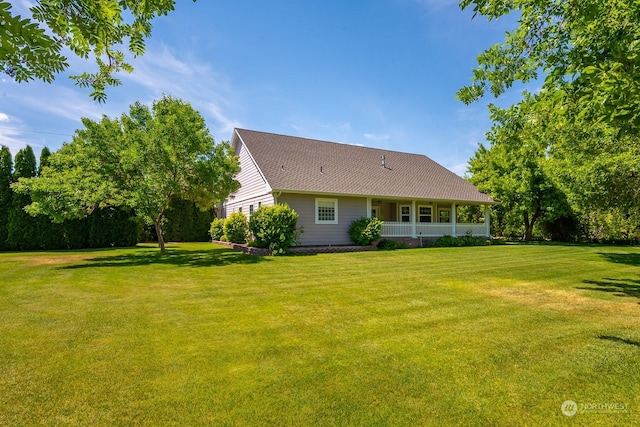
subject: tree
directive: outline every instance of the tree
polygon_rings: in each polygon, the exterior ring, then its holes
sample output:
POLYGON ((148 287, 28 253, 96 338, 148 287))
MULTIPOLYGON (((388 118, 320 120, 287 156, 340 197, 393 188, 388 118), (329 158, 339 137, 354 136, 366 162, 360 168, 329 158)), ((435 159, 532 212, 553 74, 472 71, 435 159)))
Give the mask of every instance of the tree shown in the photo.
POLYGON ((40 155, 37 173, 38 177, 42 172, 42 169, 49 164, 49 157, 51 156, 51 152, 46 146, 42 148, 40 155))
POLYGON ((580 216, 585 236, 593 239, 628 238, 635 235, 639 227, 640 209, 640 156, 638 138, 630 135, 621 135, 618 130, 601 123, 597 125, 573 121, 572 125, 556 126, 553 146, 550 152, 550 167, 556 181, 568 198, 574 211, 580 216))
POLYGON ((544 88, 549 92, 557 92, 560 100, 575 103, 583 116, 588 116, 597 121, 604 121, 623 131, 637 132, 640 127, 640 2, 632 0, 460 0, 461 9, 473 8, 476 15, 484 15, 490 20, 515 12, 519 13, 518 27, 513 31, 507 33, 503 44, 491 46, 478 56, 478 68, 473 70, 472 84, 460 90, 457 97, 466 103, 473 102, 483 96, 488 89, 495 96, 499 96, 516 81, 528 82, 539 77, 541 73, 545 76, 544 88))
POLYGON ((126 60, 120 45, 127 45, 129 52, 138 57, 145 52, 145 39, 151 35, 152 22, 155 17, 167 14, 174 9, 175 0, 150 0, 146 1, 126 0, 40 0, 30 9, 32 16, 25 18, 12 13, 10 1, 0 1, 0 21, 3 30, 0 34, 0 70, 20 82, 38 79, 51 83, 56 75, 69 67, 63 48, 67 48, 74 54, 85 59, 93 55, 98 68, 96 72, 71 76, 80 87, 92 87, 91 97, 100 102, 106 101, 105 87, 120 85, 120 80, 113 77, 113 73, 123 71, 131 72, 133 68, 126 60))
POLYGON ((10 186, 12 182, 13 164, 12 157, 8 147, 2 145, 0 148, 0 250, 7 249, 8 223, 11 200, 12 192, 10 186))
POLYGON ((546 131, 535 108, 537 99, 527 95, 523 102, 505 110, 491 105, 491 117, 494 122, 492 129, 486 136, 491 145, 488 149, 481 144, 470 162, 470 181, 482 191, 488 193, 499 202, 497 220, 503 220, 505 227, 520 225, 523 229, 523 240, 532 240, 534 227, 541 220, 551 221, 570 213, 569 205, 563 192, 559 189, 549 172, 548 161, 549 142, 544 138, 552 133, 546 131))
POLYGON ((132 208, 137 216, 156 228, 160 250, 165 252, 162 224, 163 217, 172 200, 179 198, 193 201, 200 209, 210 209, 240 187, 234 177, 239 169, 238 159, 232 155, 229 143, 215 144, 200 114, 183 101, 166 96, 152 104, 151 110, 138 102, 131 106, 128 114, 123 114, 119 120, 104 116, 100 122, 82 119, 85 128, 77 131, 73 139, 49 158, 50 165, 44 168, 40 177, 32 179, 22 179, 12 187, 17 191, 30 194, 34 202, 26 209, 32 214, 45 213, 57 221, 69 218, 80 218, 100 207, 119 206, 132 208))
MULTIPOLYGON (((24 250, 35 249, 38 247, 38 237, 36 220, 25 211, 25 207, 33 201, 28 194, 13 194, 11 197, 11 201, 8 219, 8 226, 7 245, 12 249, 24 250)), ((15 159, 13 178, 13 182, 23 179, 28 179, 36 176, 36 159, 32 147, 28 145, 16 154, 15 159)))

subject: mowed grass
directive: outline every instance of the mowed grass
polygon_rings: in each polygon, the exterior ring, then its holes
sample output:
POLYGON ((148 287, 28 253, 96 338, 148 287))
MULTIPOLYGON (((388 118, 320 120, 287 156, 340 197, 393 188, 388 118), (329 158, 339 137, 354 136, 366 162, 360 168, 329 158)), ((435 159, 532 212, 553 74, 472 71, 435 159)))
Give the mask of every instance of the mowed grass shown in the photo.
POLYGON ((153 245, 111 250, 0 254, 0 425, 362 425, 636 425, 640 420, 640 248, 628 247, 551 245, 516 245, 256 258, 206 243, 170 245, 165 256, 153 245), (577 415, 565 416, 560 406, 569 399, 577 403, 577 415))

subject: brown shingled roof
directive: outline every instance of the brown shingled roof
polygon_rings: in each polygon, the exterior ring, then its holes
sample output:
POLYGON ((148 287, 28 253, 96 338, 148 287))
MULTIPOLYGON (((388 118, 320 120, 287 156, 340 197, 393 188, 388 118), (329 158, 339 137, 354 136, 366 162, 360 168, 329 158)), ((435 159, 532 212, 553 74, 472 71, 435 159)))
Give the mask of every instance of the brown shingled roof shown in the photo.
POLYGON ((409 198, 484 203, 494 203, 490 197, 478 191, 476 187, 457 175, 425 156, 310 139, 241 129, 236 129, 236 133, 253 157, 272 189, 279 191, 358 195, 376 197, 409 198), (381 166, 383 155, 386 167, 381 166))

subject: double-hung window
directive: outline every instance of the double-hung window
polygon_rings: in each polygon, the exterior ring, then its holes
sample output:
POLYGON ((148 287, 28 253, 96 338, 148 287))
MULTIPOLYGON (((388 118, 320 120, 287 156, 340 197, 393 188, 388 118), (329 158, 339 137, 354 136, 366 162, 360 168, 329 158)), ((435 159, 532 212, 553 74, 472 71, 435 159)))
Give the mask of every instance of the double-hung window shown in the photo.
POLYGON ((400 218, 401 222, 411 222, 411 206, 407 205, 403 205, 401 206, 400 207, 400 218))
POLYGON ((430 206, 419 206, 418 219, 419 223, 431 223, 432 221, 432 207, 430 206))
POLYGON ((338 199, 316 198, 315 203, 315 224, 338 224, 338 199))

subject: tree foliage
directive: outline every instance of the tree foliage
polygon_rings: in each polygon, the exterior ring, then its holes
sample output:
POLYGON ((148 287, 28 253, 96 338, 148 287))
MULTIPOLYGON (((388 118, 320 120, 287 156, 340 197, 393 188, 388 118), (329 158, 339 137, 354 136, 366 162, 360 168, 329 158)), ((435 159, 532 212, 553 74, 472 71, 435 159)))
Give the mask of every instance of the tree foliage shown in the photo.
POLYGON ((8 147, 2 145, 0 148, 0 250, 7 249, 8 223, 11 201, 12 192, 10 186, 12 182, 13 162, 11 154, 8 147))
POLYGON ((606 123, 595 124, 578 116, 580 112, 564 107, 558 109, 552 96, 544 90, 535 96, 525 94, 523 101, 507 109, 491 107, 494 124, 487 137, 491 147, 481 145, 470 162, 471 181, 501 202, 494 209, 492 217, 494 228, 500 234, 513 235, 521 228, 525 237, 532 232, 536 222, 542 221, 542 231, 549 237, 560 239, 574 238, 578 235, 595 240, 625 239, 637 232, 640 215, 640 151, 637 137, 629 134, 621 134, 618 129, 606 123), (525 232, 535 217, 534 224, 529 233, 525 232))
POLYGON ((542 219, 551 221, 571 213, 564 193, 558 187, 550 174, 548 163, 548 142, 545 138, 545 126, 541 124, 543 117, 535 108, 537 99, 529 95, 524 101, 505 110, 491 105, 491 117, 494 122, 492 129, 487 134, 487 140, 491 143, 488 149, 482 143, 470 162, 471 182, 481 190, 489 194, 500 203, 496 210, 496 221, 503 223, 500 231, 522 229, 522 239, 531 240, 536 223, 542 219))
POLYGON ((71 76, 80 87, 92 87, 91 97, 101 102, 106 100, 105 87, 119 85, 121 81, 112 75, 121 71, 131 72, 133 67, 126 61, 122 46, 135 56, 145 53, 145 39, 151 35, 153 18, 167 14, 174 9, 175 0, 150 0, 146 1, 126 0, 40 0, 31 9, 31 18, 13 14, 10 1, 0 1, 0 23, 3 29, 0 33, 0 70, 20 82, 37 79, 52 83, 56 75, 69 67, 68 59, 63 52, 66 47, 74 54, 85 59, 93 57, 99 69, 94 72, 71 76))
POLYGON ((462 9, 472 8, 476 15, 482 15, 492 20, 513 12, 519 15, 517 28, 506 34, 504 43, 491 46, 479 55, 477 68, 473 70, 472 84, 458 91, 458 97, 467 104, 478 99, 488 90, 495 96, 499 96, 516 81, 528 82, 537 78, 542 74, 545 78, 544 87, 549 93, 554 92, 561 96, 559 100, 568 101, 579 108, 580 115, 609 123, 618 129, 636 131, 640 128, 640 30, 640 2, 632 0, 463 0, 459 3, 462 9))
MULTIPOLYGON (((22 250, 30 250, 38 248, 38 243, 37 220, 29 215, 25 210, 25 206, 29 205, 31 201, 29 194, 12 194, 8 220, 8 226, 7 245, 12 248, 22 250)), ((16 154, 13 175, 13 181, 35 177, 37 172, 35 155, 31 146, 28 145, 16 154)))
POLYGON ((44 168, 40 177, 31 179, 22 179, 14 185, 16 191, 30 194, 34 202, 26 209, 33 214, 43 213, 59 221, 69 218, 81 218, 98 208, 113 206, 132 208, 138 217, 155 227, 161 252, 165 251, 162 229, 163 217, 171 202, 179 198, 192 201, 203 210, 210 209, 240 187, 234 177, 239 170, 238 159, 231 154, 229 143, 215 144, 200 114, 186 102, 166 96, 149 107, 136 103, 130 107, 129 114, 123 114, 120 119, 112 119, 105 116, 98 122, 83 118, 84 129, 78 130, 70 143, 65 143, 61 149, 49 157, 49 166, 44 168))

